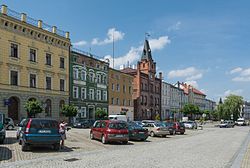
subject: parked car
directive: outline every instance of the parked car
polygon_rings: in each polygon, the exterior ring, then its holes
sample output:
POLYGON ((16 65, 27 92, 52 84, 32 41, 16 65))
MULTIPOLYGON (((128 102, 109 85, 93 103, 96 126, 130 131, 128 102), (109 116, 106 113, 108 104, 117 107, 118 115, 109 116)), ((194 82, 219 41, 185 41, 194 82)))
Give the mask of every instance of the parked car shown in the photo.
POLYGON ((60 136, 59 129, 59 124, 56 120, 52 119, 44 118, 32 118, 25 120, 22 127, 20 132, 19 143, 22 147, 22 151, 26 151, 30 149, 30 146, 36 146, 36 145, 40 146, 49 145, 53 145, 53 146, 55 150, 59 150, 60 146, 61 134, 60 136))
POLYGON ((183 122, 174 122, 174 126, 176 134, 177 133, 184 134, 185 132, 185 126, 183 122))
POLYGON ((23 126, 24 122, 28 119, 26 118, 25 118, 21 120, 19 124, 17 124, 17 130, 16 135, 17 141, 19 138, 21 130, 24 125, 23 126))
POLYGON ((150 123, 155 123, 155 121, 153 120, 143 120, 140 122, 144 125, 150 123))
POLYGON ((144 124, 140 121, 134 121, 132 122, 142 127, 144 124))
POLYGON ((5 118, 6 126, 5 125, 6 130, 13 130, 15 128, 14 121, 13 122, 12 118, 5 118))
POLYGON ((183 122, 185 127, 185 128, 192 129, 197 129, 197 127, 198 127, 196 122, 194 121, 185 121, 183 122))
POLYGON ((77 120, 74 124, 73 122, 73 127, 76 128, 89 128, 93 126, 94 120, 88 120, 84 119, 86 120, 77 120))
POLYGON ((134 122, 129 122, 128 124, 129 136, 129 140, 140 140, 145 141, 148 137, 148 130, 139 125, 134 122))
POLYGON ((128 127, 126 122, 119 120, 97 120, 94 124, 90 131, 90 139, 97 139, 101 140, 102 143, 105 144, 109 142, 120 142, 124 144, 127 144, 129 139, 128 132, 128 127))
POLYGON ((3 144, 6 136, 5 123, 6 125, 5 119, 5 115, 2 113, 0 113, 0 144, 3 144))
POLYGON ((220 128, 233 128, 235 126, 233 121, 231 120, 224 120, 226 121, 222 121, 219 125, 220 128))
POLYGON ((164 122, 162 123, 166 125, 164 126, 166 126, 168 130, 170 135, 174 135, 176 131, 175 130, 174 126, 174 122, 164 122))
POLYGON ((234 123, 238 126, 246 126, 247 124, 247 123, 244 118, 241 118, 237 119, 238 120, 234 123))
POLYGON ((168 133, 169 135, 169 130, 167 129, 163 123, 157 122, 153 122, 155 123, 146 123, 143 127, 148 129, 148 132, 151 137, 158 136, 166 137, 167 135, 168 133))

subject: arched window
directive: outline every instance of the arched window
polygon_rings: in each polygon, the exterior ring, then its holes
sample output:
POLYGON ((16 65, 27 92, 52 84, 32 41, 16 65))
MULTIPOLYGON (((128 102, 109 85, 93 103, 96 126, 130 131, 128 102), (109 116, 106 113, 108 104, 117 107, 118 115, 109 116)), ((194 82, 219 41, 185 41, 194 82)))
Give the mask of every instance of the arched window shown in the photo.
POLYGON ((52 105, 51 107, 52 103, 50 99, 47 99, 45 102, 46 106, 45 107, 45 116, 47 117, 51 117, 52 105))

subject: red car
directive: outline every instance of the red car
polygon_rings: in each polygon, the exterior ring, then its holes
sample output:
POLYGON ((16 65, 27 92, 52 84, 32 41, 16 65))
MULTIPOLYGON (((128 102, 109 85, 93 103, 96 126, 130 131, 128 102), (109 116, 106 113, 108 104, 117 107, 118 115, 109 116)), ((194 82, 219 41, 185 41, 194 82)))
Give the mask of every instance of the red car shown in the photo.
POLYGON ((118 120, 99 120, 97 121, 96 121, 90 131, 90 139, 97 139, 101 140, 103 144, 105 144, 109 142, 120 142, 124 144, 127 144, 129 139, 128 132, 128 127, 126 122, 118 120))
POLYGON ((174 127, 176 133, 180 132, 178 133, 183 134, 185 133, 185 128, 184 123, 180 122, 174 122, 173 128, 174 127))

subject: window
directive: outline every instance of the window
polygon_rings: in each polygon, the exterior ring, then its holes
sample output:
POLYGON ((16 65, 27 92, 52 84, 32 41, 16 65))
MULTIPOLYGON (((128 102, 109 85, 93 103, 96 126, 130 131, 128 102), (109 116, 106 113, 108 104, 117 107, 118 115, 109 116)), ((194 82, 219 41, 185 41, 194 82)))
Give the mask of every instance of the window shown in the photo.
POLYGON ((126 99, 123 99, 123 106, 126 106, 126 99))
POLYGON ((51 58, 51 54, 47 53, 46 54, 46 65, 51 65, 52 63, 51 58))
POLYGON ((114 83, 112 83, 112 91, 114 91, 115 90, 114 85, 114 83))
POLYGON ((128 105, 131 106, 131 100, 129 98, 128 105))
POLYGON ((99 74, 97 74, 97 83, 101 83, 101 75, 99 74))
POLYGON ((121 85, 117 84, 116 89, 119 93, 120 90, 120 86, 121 85))
POLYGON ((116 105, 119 105, 120 103, 120 101, 118 97, 116 100, 116 105))
POLYGON ((78 87, 74 86, 73 87, 73 98, 77 98, 76 99, 78 98, 78 87))
POLYGON ((47 90, 51 90, 51 77, 46 77, 46 88, 47 90))
POLYGON ((103 76, 103 80, 102 83, 104 84, 108 83, 105 81, 107 80, 106 76, 103 76))
POLYGON ((111 104, 114 105, 114 98, 111 98, 111 104))
POLYGON ((89 78, 90 82, 94 82, 94 73, 90 72, 89 74, 89 78))
POLYGON ((86 112, 86 107, 81 107, 80 112, 82 117, 85 118, 87 117, 86 112))
POLYGON ((36 86, 36 75, 34 74, 30 74, 30 86, 31 88, 35 88, 36 86))
POLYGON ((81 78, 84 82, 86 79, 86 74, 85 70, 82 70, 81 73, 81 78))
POLYGON ((13 85, 17 86, 18 84, 18 72, 16 71, 11 71, 10 76, 10 80, 11 78, 10 83, 12 85, 13 85))
POLYGON ((129 86, 129 94, 131 94, 131 86, 129 86))
POLYGON ((50 99, 47 99, 45 103, 46 103, 45 112, 45 116, 47 117, 51 117, 52 113, 51 114, 52 110, 52 103, 50 99))
POLYGON ((127 92, 126 91, 126 87, 127 86, 123 85, 123 93, 127 92))
POLYGON ((106 101, 107 101, 107 91, 103 91, 103 100, 106 101))
POLYGON ((30 49, 30 61, 35 62, 36 62, 36 50, 32 49, 30 49))
POLYGON ((78 79, 78 69, 74 68, 73 71, 73 79, 78 79))
POLYGON ((86 88, 82 88, 81 91, 81 99, 86 99, 86 88))
POLYGON ((94 100, 94 89, 90 89, 89 92, 90 90, 90 99, 93 100, 94 100))
POLYGON ((97 100, 101 100, 101 90, 97 90, 97 100))
POLYGON ((19 58, 18 57, 18 45, 16 44, 11 43, 11 57, 19 58))
POLYGON ((60 68, 65 68, 65 64, 64 66, 65 62, 64 58, 60 57, 60 68))
POLYGON ((60 79, 60 91, 65 91, 65 80, 64 79, 60 79))

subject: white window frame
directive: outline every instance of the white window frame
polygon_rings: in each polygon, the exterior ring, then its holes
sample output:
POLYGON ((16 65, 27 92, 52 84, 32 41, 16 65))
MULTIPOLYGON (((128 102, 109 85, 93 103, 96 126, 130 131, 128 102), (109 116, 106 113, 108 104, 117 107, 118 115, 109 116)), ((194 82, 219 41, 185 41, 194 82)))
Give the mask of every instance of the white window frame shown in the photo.
POLYGON ((94 89, 89 89, 89 99, 91 100, 95 100, 94 95, 95 94, 94 89))
POLYGON ((87 116, 87 112, 86 107, 81 107, 79 111, 80 111, 81 115, 81 117, 86 118, 87 116))
POLYGON ((73 86, 73 98, 74 98, 78 99, 79 97, 79 88, 77 86, 73 86))
POLYGON ((86 88, 81 88, 81 98, 82 100, 86 99, 86 94, 87 96, 86 92, 86 88), (83 93, 84 93, 84 94, 83 95, 83 93))
POLYGON ((75 80, 79 79, 79 70, 77 68, 73 68, 73 79, 77 79, 75 80))
POLYGON ((107 101, 107 91, 103 91, 103 100, 106 101, 107 101))
POLYGON ((81 70, 81 80, 86 81, 86 71, 85 70, 81 70), (84 74, 84 75, 83 76, 83 74, 84 74))
POLYGON ((98 101, 102 100, 101 94, 101 90, 97 90, 97 100, 100 100, 98 101))

